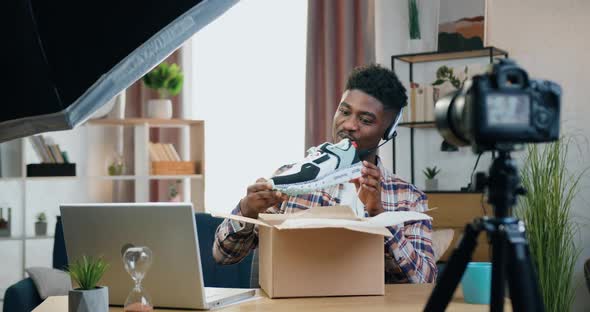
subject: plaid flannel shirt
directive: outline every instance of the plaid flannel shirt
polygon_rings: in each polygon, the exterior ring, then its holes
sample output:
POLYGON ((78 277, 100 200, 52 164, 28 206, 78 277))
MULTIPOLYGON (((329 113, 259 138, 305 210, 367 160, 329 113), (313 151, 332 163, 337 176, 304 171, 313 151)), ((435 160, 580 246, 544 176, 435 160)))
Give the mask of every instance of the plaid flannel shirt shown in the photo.
MULTIPOLYGON (((392 226, 388 227, 393 236, 384 238, 385 273, 385 283, 431 283, 435 281, 437 272, 431 241, 432 225, 430 221, 418 221, 416 222, 407 222, 402 226, 392 226)), ((225 264, 237 263, 258 246, 258 227, 253 225, 227 219, 217 228, 213 251, 213 256, 218 263, 225 264)), ((381 185, 382 189, 382 204, 385 211, 413 211, 422 212, 427 210, 427 196, 412 185, 402 180, 384 168, 378 157, 377 163, 382 175, 381 185)), ((265 213, 292 213, 318 206, 330 206, 339 205, 344 185, 340 184, 311 193, 295 196, 291 196, 284 202, 268 209, 265 213)), ((233 210, 232 214, 241 215, 239 203, 233 210)), ((285 170, 291 166, 284 166, 278 170, 277 174, 285 170)))

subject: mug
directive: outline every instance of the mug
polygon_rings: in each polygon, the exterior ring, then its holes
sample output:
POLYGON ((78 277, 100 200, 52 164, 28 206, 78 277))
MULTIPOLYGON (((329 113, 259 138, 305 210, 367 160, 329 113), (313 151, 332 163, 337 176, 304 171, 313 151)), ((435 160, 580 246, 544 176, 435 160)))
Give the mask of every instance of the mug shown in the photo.
POLYGON ((473 304, 490 304, 491 284, 491 277, 492 269, 491 262, 469 262, 462 278, 461 284, 465 302, 473 304))

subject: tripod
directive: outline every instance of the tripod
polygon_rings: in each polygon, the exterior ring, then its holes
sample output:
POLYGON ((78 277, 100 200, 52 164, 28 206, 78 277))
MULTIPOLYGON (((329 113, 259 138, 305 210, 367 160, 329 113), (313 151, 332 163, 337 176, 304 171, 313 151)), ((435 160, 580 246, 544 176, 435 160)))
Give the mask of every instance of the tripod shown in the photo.
POLYGON ((488 239, 492 247, 492 277, 490 311, 503 311, 505 292, 505 282, 508 281, 509 293, 514 311, 544 311, 544 306, 538 287, 536 274, 531 260, 523 222, 510 216, 509 210, 516 202, 517 196, 525 194, 525 190, 521 187, 517 169, 508 151, 500 151, 499 156, 494 160, 489 172, 488 187, 488 202, 494 206, 494 217, 486 217, 475 219, 473 223, 466 225, 464 234, 458 246, 453 252, 445 269, 433 291, 423 311, 444 311, 452 297, 461 279, 477 243, 477 236, 483 231, 487 232, 488 239))

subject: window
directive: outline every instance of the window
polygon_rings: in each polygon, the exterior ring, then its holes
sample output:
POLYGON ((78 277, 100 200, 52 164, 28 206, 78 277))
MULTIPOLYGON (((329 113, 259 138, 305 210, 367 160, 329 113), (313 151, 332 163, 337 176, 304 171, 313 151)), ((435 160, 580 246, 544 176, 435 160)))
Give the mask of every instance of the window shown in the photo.
POLYGON ((305 72, 307 1, 244 0, 239 2, 222 16, 204 28, 191 39, 191 67, 190 104, 188 116, 205 120, 205 149, 206 191, 205 206, 208 211, 229 212, 246 193, 246 188, 260 177, 268 178, 281 165, 297 161, 304 155, 305 72))

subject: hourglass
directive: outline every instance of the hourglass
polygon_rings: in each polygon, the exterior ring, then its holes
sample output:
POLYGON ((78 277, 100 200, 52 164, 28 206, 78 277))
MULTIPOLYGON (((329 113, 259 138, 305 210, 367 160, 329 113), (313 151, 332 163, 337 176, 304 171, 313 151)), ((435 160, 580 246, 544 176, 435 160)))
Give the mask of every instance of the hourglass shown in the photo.
POLYGON ((142 287, 141 283, 147 272, 152 262, 152 251, 147 247, 130 247, 124 252, 123 259, 124 264, 127 271, 131 276, 135 284, 134 288, 132 289, 127 298, 124 305, 124 311, 135 312, 153 311, 153 305, 150 296, 142 287))

